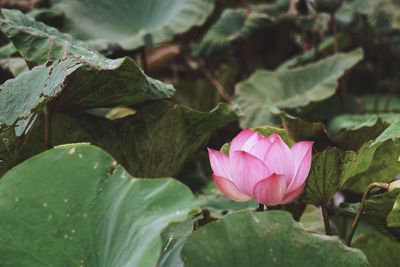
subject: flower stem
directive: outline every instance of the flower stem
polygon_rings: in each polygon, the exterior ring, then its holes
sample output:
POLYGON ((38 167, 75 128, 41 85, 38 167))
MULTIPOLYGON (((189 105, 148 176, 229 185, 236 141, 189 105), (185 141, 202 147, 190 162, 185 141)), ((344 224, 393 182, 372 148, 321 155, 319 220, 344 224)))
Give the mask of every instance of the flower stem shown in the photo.
POLYGON ((366 189, 363 194, 360 207, 359 208, 352 224, 351 229, 347 236, 345 241, 346 245, 350 247, 351 246, 351 242, 354 234, 359 222, 364 209, 366 200, 371 190, 375 188, 380 188, 386 190, 388 189, 389 185, 388 183, 371 183, 366 189))
POLYGON ((259 205, 256 211, 264 211, 264 204, 259 203, 259 205))
POLYGON ((326 236, 327 235, 332 235, 329 219, 328 212, 326 205, 321 205, 321 209, 324 223, 325 229, 326 236))
POLYGON ((215 88, 220 95, 224 98, 227 103, 231 103, 232 102, 232 98, 222 84, 217 80, 213 74, 206 66, 201 60, 196 60, 196 62, 198 65, 199 69, 205 76, 208 80, 215 88))

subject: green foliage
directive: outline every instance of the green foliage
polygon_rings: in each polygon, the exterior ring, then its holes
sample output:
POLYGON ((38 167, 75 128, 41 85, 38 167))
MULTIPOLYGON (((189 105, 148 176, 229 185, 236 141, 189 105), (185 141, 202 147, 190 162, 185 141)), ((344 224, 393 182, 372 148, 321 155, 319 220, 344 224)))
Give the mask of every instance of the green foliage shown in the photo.
POLYGON ((34 157, 8 172, 0 181, 0 208, 1 212, 0 227, 0 255, 3 266, 41 266, 45 265, 64 266, 82 265, 91 266, 154 266, 161 251, 161 242, 160 233, 170 222, 186 220, 188 214, 195 206, 195 200, 189 189, 172 179, 164 179, 150 180, 133 178, 113 159, 101 149, 87 145, 67 145, 56 148, 34 157))
POLYGON ((353 1, 344 1, 344 3, 340 10, 338 11, 338 15, 341 20, 347 21, 356 19, 356 15, 361 14, 367 17, 368 21, 370 25, 378 30, 383 31, 390 31, 392 28, 397 29, 399 28, 399 18, 400 14, 399 10, 400 4, 397 0, 355 0, 353 1))
POLYGON ((56 29, 36 21, 31 17, 22 13, 22 12, 15 10, 2 9, 1 12, 3 16, 0 20, 1 28, 3 32, 12 42, 15 47, 24 57, 26 59, 36 64, 41 64, 70 56, 75 56, 86 62, 101 64, 106 64, 110 61, 95 51, 89 48, 82 42, 75 39, 70 35, 61 33, 56 29))
POLYGON ((121 104, 136 104, 151 100, 170 97, 175 90, 172 86, 164 84, 145 75, 135 64, 132 60, 127 58, 113 61, 108 67, 88 64, 74 58, 67 59, 59 61, 48 67, 41 65, 23 73, 14 79, 8 81, 0 86, 0 128, 2 139, 8 149, 0 147, 0 155, 7 161, 11 158, 16 158, 21 146, 29 133, 38 116, 46 105, 51 111, 68 112, 75 112, 91 108, 121 104))
POLYGON ((387 218, 387 222, 389 227, 400 227, 400 194, 398 194, 396 199, 393 205, 393 207, 387 218))
POLYGON ((309 122, 297 117, 291 116, 288 114, 284 113, 280 115, 283 126, 291 138, 296 141, 307 140, 315 140, 315 146, 319 149, 323 148, 332 143, 331 142, 324 124, 320 122, 309 122))
POLYGON ((365 257, 360 251, 347 248, 337 238, 322 236, 305 232, 303 228, 291 218, 290 214, 280 211, 273 211, 261 213, 249 211, 244 211, 226 216, 221 220, 209 224, 194 232, 186 241, 181 254, 185 266, 195 267, 199 266, 211 266, 216 262, 221 266, 269 266, 273 265, 282 266, 299 266, 299 263, 309 266, 369 266, 365 257))
POLYGON ((336 148, 328 148, 319 154, 315 155, 313 160, 311 172, 310 172, 305 190, 304 196, 307 202, 316 205, 326 205, 337 191, 339 190, 349 177, 349 171, 353 166, 357 159, 357 154, 353 152, 349 151, 344 152, 336 148))
MULTIPOLYGON (((42 65, 22 74, 14 79, 8 81, 0 87, 0 108, 1 112, 0 123, 8 125, 26 125, 45 104, 50 104, 53 111, 60 111, 67 112, 83 110, 90 108, 120 104, 128 105, 141 103, 150 100, 166 98, 172 95, 174 91, 173 87, 147 77, 130 59, 115 60, 108 67, 102 68, 100 66, 88 64, 74 58, 69 58, 58 62, 49 67, 42 65), (25 90, 29 85, 32 89, 31 91, 25 90)), ((19 136, 25 129, 15 133, 19 136)))
POLYGON ((393 237, 375 229, 368 223, 362 222, 356 232, 352 244, 352 246, 359 249, 363 251, 371 265, 375 267, 396 266, 400 260, 400 256, 397 252, 400 248, 400 243, 393 237), (390 257, 386 256, 390 254, 390 257))
POLYGON ((218 21, 213 25, 204 37, 199 46, 197 52, 201 56, 209 56, 225 50, 230 47, 230 45, 247 39, 258 29, 266 27, 272 23, 273 19, 266 14, 244 9, 225 9, 218 21))
MULTIPOLYGON (((143 177, 157 177, 176 176, 185 160, 207 142, 212 131, 232 121, 236 118, 230 107, 223 103, 210 112, 197 112, 182 106, 178 106, 169 101, 160 101, 145 106, 135 114, 118 120, 112 120, 88 114, 70 115, 54 114, 52 121, 53 144, 57 145, 66 143, 89 142, 106 150, 133 175, 143 177)), ((40 131, 35 130, 27 142, 26 149, 21 156, 23 160, 45 149, 40 131)))
POLYGON ((172 39, 174 35, 186 32, 193 26, 202 25, 213 8, 214 4, 214 0, 181 0, 173 3, 168 1, 160 0, 149 0, 145 1, 125 0, 119 1, 118 4, 112 4, 107 0, 83 0, 50 0, 54 3, 54 7, 64 12, 66 17, 64 28, 72 35, 89 43, 99 46, 105 46, 113 44, 117 44, 126 50, 131 50, 144 45, 150 45, 155 44, 172 39), (108 17, 108 21, 103 19, 108 17))
POLYGON ((241 121, 241 126, 246 127, 254 127, 274 123, 274 114, 279 110, 303 108, 314 102, 318 102, 330 97, 335 93, 337 80, 349 69, 359 62, 362 58, 362 50, 356 50, 350 53, 334 55, 328 58, 316 63, 286 71, 276 71, 274 72, 259 70, 248 79, 238 84, 236 88, 236 104, 240 107, 241 121))
POLYGON ((157 267, 184 267, 180 257, 180 253, 186 239, 192 233, 193 229, 193 224, 191 220, 188 220, 184 222, 177 224, 173 224, 164 230, 161 236, 163 245, 162 254, 158 263, 157 267))
MULTIPOLYGON (((396 175, 400 172, 399 150, 400 146, 400 134, 399 130, 400 125, 398 121, 392 124, 379 134, 371 144, 367 143, 359 150, 359 154, 364 155, 366 162, 371 162, 366 166, 370 166, 367 168, 363 168, 363 172, 360 172, 346 183, 345 188, 358 192, 363 192, 368 185, 373 182, 389 182, 395 179, 396 175)), ((353 138, 362 138, 360 134, 356 134, 353 138)), ((371 133, 369 130, 366 134, 371 133)), ((376 124, 380 124, 379 120, 376 124)))
POLYGON ((316 207, 312 205, 307 205, 307 206, 302 215, 299 222, 304 226, 305 230, 309 232, 321 234, 325 234, 325 228, 323 223, 323 219, 321 209, 316 207))

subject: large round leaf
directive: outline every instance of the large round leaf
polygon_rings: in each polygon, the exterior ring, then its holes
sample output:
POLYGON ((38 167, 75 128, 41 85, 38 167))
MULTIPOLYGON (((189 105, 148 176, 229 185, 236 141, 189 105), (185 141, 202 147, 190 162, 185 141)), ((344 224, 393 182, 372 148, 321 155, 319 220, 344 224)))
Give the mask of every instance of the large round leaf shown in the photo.
POLYGON ((62 10, 66 15, 65 29, 76 38, 98 44, 109 44, 116 43, 126 50, 134 49, 148 43, 157 43, 171 39, 175 34, 182 33, 186 31, 195 25, 202 25, 213 9, 214 0, 118 0, 114 1, 104 0, 51 0, 57 8, 62 10))
POLYGON ((121 266, 155 266, 161 249, 160 233, 169 223, 186 219, 188 212, 195 206, 195 199, 189 189, 173 179, 134 179, 107 154, 98 148, 85 144, 62 146, 43 153, 25 162, 8 172, 0 181, 0 250, 1 266, 7 267, 64 266, 94 266, 98 267, 121 266))
POLYGON ((75 39, 70 35, 61 33, 55 28, 49 26, 37 21, 28 15, 24 14, 18 10, 1 9, 1 13, 0 22, 1 30, 11 41, 14 47, 25 59, 34 64, 43 64, 50 60, 53 61, 70 56, 78 57, 82 60, 94 64, 106 64, 111 61, 86 46, 83 42, 75 39))
POLYGON ((23 73, 14 79, 9 80, 0 86, 0 123, 7 126, 15 125, 17 137, 27 132, 28 124, 33 122, 38 114, 46 104, 51 106, 51 111, 74 112, 90 108, 122 104, 137 104, 152 100, 170 97, 174 91, 173 87, 151 78, 144 74, 131 59, 126 58, 112 61, 107 67, 103 66, 88 64, 74 58, 69 58, 57 62, 49 67, 41 65, 28 72, 23 73))
POLYGON ((241 127, 254 127, 274 123, 274 113, 278 113, 280 109, 294 109, 303 108, 315 102, 319 102, 328 98, 335 94, 337 85, 337 80, 348 70, 358 63, 362 58, 362 50, 356 50, 347 54, 336 54, 320 61, 303 67, 299 67, 291 70, 282 70, 272 71, 258 70, 248 79, 240 83, 236 86, 235 101, 238 105, 242 116, 241 123, 241 127))
POLYGON ((400 261, 400 254, 398 253, 400 250, 400 242, 391 236, 383 233, 373 228, 365 223, 361 223, 358 227, 352 242, 352 247, 356 248, 361 249, 366 256, 371 265, 375 267, 397 267, 400 261))
POLYGON ((204 37, 199 46, 197 53, 202 56, 208 56, 225 50, 229 47, 231 43, 241 40, 245 40, 248 38, 258 29, 266 27, 270 24, 273 19, 266 14, 255 12, 250 12, 244 9, 226 9, 222 14, 218 21, 214 24, 204 37))
POLYGON ((330 237, 308 233, 297 223, 292 219, 290 214, 282 211, 254 212, 249 210, 227 216, 222 220, 213 222, 194 232, 186 241, 181 255, 186 267, 202 267, 207 266, 232 267, 255 266, 259 267, 268 266, 305 266, 309 267, 316 266, 369 266, 365 257, 360 251, 348 248, 335 237, 330 237))

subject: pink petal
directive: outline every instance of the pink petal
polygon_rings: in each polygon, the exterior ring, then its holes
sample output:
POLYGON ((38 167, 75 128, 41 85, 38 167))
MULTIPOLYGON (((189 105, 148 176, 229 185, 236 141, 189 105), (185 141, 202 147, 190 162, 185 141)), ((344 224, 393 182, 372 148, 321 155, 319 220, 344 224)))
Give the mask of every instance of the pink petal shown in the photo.
POLYGON ((311 167, 312 157, 312 150, 313 142, 305 141, 301 141, 303 142, 299 142, 292 146, 291 150, 295 163, 295 175, 288 188, 288 190, 292 191, 296 189, 304 184, 309 173, 311 167))
POLYGON ((293 178, 295 174, 295 165, 291 150, 289 148, 282 140, 280 136, 274 133, 269 137, 274 139, 271 140, 274 140, 266 155, 264 160, 265 164, 270 172, 273 173, 284 176, 288 185, 289 185, 293 178))
POLYGON ((275 133, 271 133, 273 134, 270 134, 267 138, 268 141, 272 144, 277 138, 281 139, 280 135, 275 133))
POLYGON ((284 177, 276 174, 272 174, 272 175, 259 181, 255 186, 253 192, 253 197, 260 203, 264 204, 268 206, 275 206, 281 204, 286 190, 286 181, 284 177))
POLYGON ((250 137, 244 144, 240 150, 247 152, 249 152, 263 137, 260 133, 256 132, 254 132, 250 137))
POLYGON ((250 154, 246 152, 242 151, 235 151, 229 156, 230 166, 231 173, 233 182, 237 185, 240 190, 248 195, 252 195, 254 185, 260 180, 264 178, 269 176, 268 170, 262 161, 250 154))
POLYGON ((256 144, 254 144, 252 148, 249 150, 247 151, 246 149, 245 151, 263 161, 266 155, 271 147, 272 143, 269 139, 258 133, 259 137, 259 138, 256 144))
POLYGON ((210 164, 214 175, 227 178, 230 178, 229 171, 229 159, 227 155, 219 151, 208 148, 210 164))
POLYGON ((304 184, 298 188, 297 189, 290 192, 286 193, 282 202, 282 204, 287 204, 292 202, 297 198, 299 197, 303 190, 305 186, 305 184, 304 184))
POLYGON ((219 176, 213 175, 213 178, 215 183, 220 191, 226 196, 231 199, 235 201, 240 202, 248 201, 252 199, 253 198, 243 193, 237 188, 233 182, 228 179, 219 176))
POLYGON ((246 142, 255 132, 249 129, 245 129, 239 133, 232 141, 230 145, 230 147, 229 154, 230 154, 235 151, 241 151, 242 149, 242 148, 246 142))
POLYGON ((231 180, 219 176, 213 175, 213 177, 214 181, 218 188, 224 195, 233 200, 239 202, 249 201, 249 200, 253 198, 241 192, 231 180))

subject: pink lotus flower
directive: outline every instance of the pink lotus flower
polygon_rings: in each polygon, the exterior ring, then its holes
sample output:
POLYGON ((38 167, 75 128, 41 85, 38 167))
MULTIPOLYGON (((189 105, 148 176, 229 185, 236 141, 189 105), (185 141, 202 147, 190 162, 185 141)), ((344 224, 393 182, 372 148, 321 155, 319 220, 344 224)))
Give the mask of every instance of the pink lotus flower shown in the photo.
POLYGON ((268 206, 272 206, 289 203, 296 199, 303 190, 308 175, 311 167, 313 142, 305 141, 299 142, 295 144, 290 148, 284 143, 279 135, 274 133, 266 137, 259 133, 246 128, 234 138, 230 145, 229 156, 219 151, 208 149, 210 161, 213 172, 213 178, 219 190, 229 198, 235 201, 242 202, 255 199, 259 202, 268 206))

